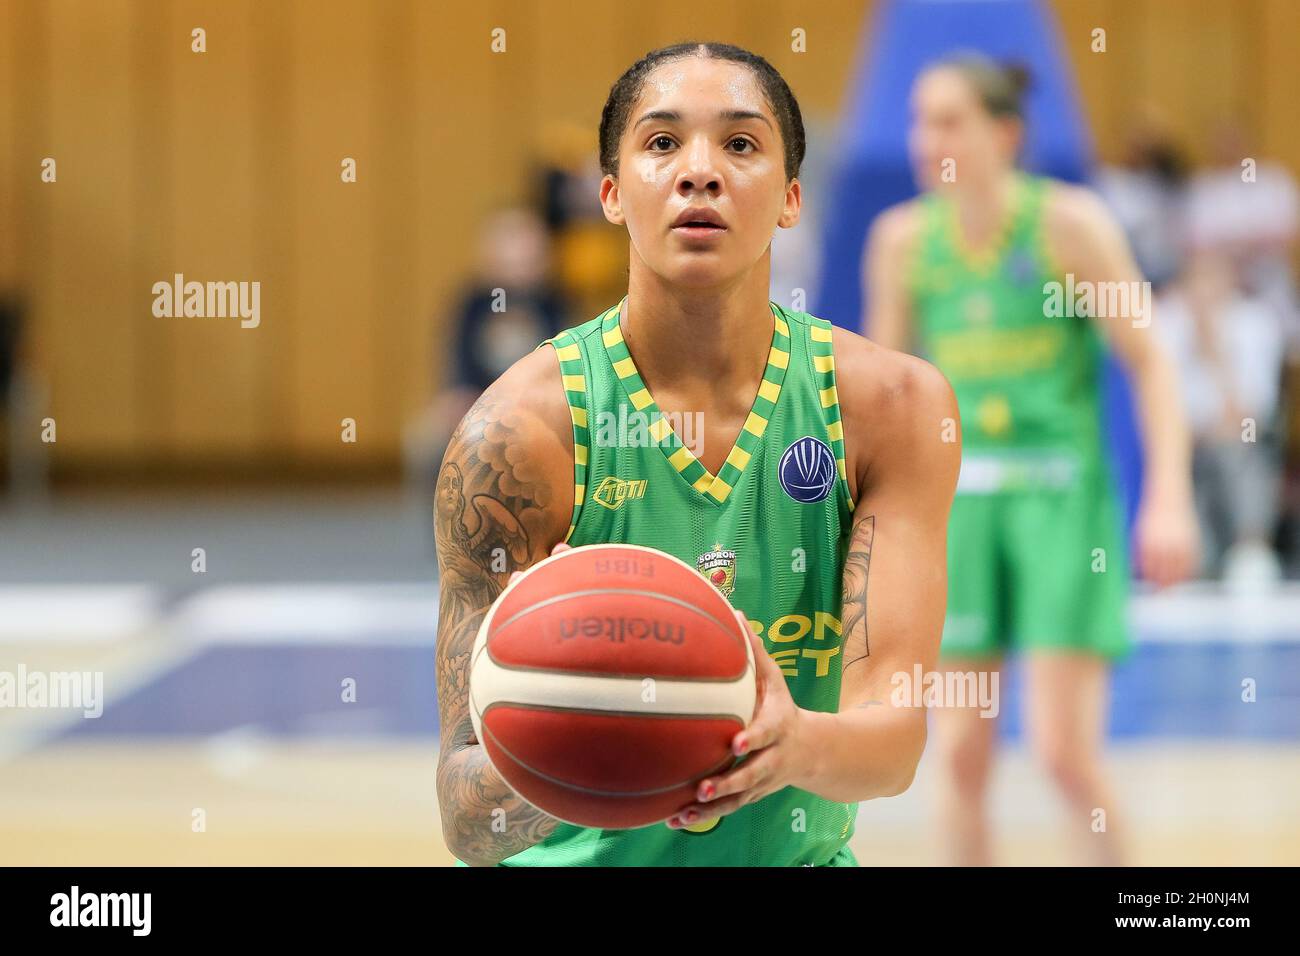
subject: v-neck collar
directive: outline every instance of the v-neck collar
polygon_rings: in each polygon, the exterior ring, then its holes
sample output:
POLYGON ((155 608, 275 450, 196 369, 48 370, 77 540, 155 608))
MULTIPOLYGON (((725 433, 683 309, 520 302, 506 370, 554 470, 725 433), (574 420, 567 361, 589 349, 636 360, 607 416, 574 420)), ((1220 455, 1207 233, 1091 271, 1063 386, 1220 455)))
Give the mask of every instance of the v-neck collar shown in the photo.
POLYGON ((953 250, 960 263, 970 271, 982 276, 989 276, 1001 262, 1010 246, 1012 236, 1021 219, 1025 196, 1025 184, 1022 176, 1017 173, 1013 177, 1006 207, 1002 213, 1001 221, 992 238, 977 246, 968 243, 963 233, 956 202, 949 199, 946 210, 946 222, 953 250))
POLYGON ((765 429, 775 409, 789 362, 790 342, 789 326, 774 303, 768 302, 774 321, 773 334, 766 367, 748 416, 718 474, 713 475, 680 439, 653 399, 634 363, 621 332, 620 315, 625 298, 606 314, 602 323, 602 340, 614 369, 633 407, 646 414, 650 422, 648 432, 668 461, 690 487, 704 500, 715 505, 722 505, 740 479, 748 462, 758 449, 765 429))

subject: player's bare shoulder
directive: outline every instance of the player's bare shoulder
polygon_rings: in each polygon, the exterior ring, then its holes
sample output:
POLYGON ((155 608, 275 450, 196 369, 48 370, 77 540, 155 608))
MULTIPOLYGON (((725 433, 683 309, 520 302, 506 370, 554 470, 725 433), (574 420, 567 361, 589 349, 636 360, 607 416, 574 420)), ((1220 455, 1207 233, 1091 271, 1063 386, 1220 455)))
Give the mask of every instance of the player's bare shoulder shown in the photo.
POLYGON ((849 330, 835 326, 832 339, 835 358, 836 385, 844 427, 846 461, 850 486, 856 500, 863 486, 894 457, 918 455, 924 442, 926 454, 934 454, 937 465, 957 467, 960 457, 960 423, 955 395, 947 379, 935 366, 919 357, 884 347, 849 330), (942 447, 930 448, 930 440, 942 447))
POLYGON ((921 208, 918 199, 911 199, 887 208, 874 219, 871 225, 865 251, 868 258, 874 257, 877 262, 896 263, 906 260, 914 249, 920 235, 922 223, 921 208))
POLYGON ((571 417, 554 349, 540 348, 520 359, 483 393, 455 430, 443 460, 437 487, 435 517, 439 558, 443 573, 457 574, 456 562, 469 560, 477 564, 496 558, 491 570, 502 577, 545 556, 567 531, 573 504, 573 445, 571 417))
POLYGON ((1086 263, 1095 258, 1099 247, 1116 243, 1123 244, 1123 234, 1118 222, 1097 193, 1083 186, 1052 180, 1047 187, 1043 218, 1046 240, 1053 259, 1069 270, 1082 263, 1086 263))
POLYGON ((1083 228, 1107 216, 1107 208, 1098 194, 1087 187, 1056 180, 1049 180, 1044 201, 1048 226, 1083 228))

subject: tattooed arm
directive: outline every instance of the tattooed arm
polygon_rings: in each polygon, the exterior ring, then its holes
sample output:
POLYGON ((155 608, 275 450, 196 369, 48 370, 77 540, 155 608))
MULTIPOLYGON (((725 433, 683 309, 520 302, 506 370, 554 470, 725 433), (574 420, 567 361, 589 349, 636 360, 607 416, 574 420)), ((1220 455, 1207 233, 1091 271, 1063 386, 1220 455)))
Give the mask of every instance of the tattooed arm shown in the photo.
POLYGON ((452 437, 437 481, 435 527, 440 576, 440 604, 436 656, 440 734, 437 791, 445 842, 455 856, 469 865, 493 865, 544 839, 560 822, 521 800, 492 767, 474 734, 468 707, 469 660, 477 632, 488 608, 504 588, 510 574, 540 561, 567 532, 573 504, 573 448, 570 418, 555 353, 549 347, 532 352, 506 372, 470 409, 452 437))
POLYGON ((946 604, 946 528, 960 461, 958 414, 952 390, 941 374, 924 361, 877 347, 852 334, 836 332, 835 349, 846 445, 856 506, 843 573, 841 706, 837 714, 811 714, 811 750, 816 756, 802 787, 832 800, 854 801, 900 793, 909 787, 927 737, 925 709, 897 706, 891 698, 893 676, 902 671, 910 683, 918 664, 924 674, 935 669, 946 604))

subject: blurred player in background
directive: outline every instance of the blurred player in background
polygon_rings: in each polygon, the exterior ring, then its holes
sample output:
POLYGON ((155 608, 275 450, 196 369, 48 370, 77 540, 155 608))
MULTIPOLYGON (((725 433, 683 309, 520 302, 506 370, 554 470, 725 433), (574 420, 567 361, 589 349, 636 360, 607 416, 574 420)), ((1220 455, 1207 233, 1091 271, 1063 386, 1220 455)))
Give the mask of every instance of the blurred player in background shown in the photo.
MULTIPOLYGON (((1027 730, 1032 747, 1063 794, 1084 856, 1093 863, 1117 863, 1122 859, 1115 809, 1100 766, 1107 708, 1108 663, 1130 647, 1124 616, 1129 575, 1120 511, 1104 461, 1100 385, 1104 340, 1118 355, 1133 380, 1140 412, 1146 466, 1134 548, 1139 571, 1156 586, 1178 582, 1193 570, 1198 543, 1189 477, 1189 441, 1173 367, 1152 334, 1149 296, 1119 228, 1100 201, 1088 190, 1024 174, 1015 167, 1021 138, 1023 77, 977 55, 947 59, 925 70, 914 83, 909 148, 923 196, 887 210, 873 223, 865 261, 869 332, 887 348, 917 350, 946 373, 957 395, 963 425, 963 463, 950 525, 948 612, 941 651, 944 668, 962 673, 998 669, 1009 650, 1025 651, 1027 730)), ((953 862, 975 866, 992 862, 985 801, 998 724, 971 707, 937 708, 938 745, 944 779, 942 821, 953 862)))
POLYGON ((445 456, 435 500, 441 595, 437 658, 441 736, 437 792, 447 844, 460 861, 477 865, 855 865, 849 843, 859 801, 900 793, 909 786, 926 737, 924 708, 885 706, 892 674, 936 666, 945 592, 945 528, 959 463, 959 444, 940 442, 940 422, 958 415, 952 390, 932 366, 769 300, 772 235, 799 222, 804 133, 799 106, 786 82, 764 58, 726 44, 684 44, 648 53, 613 84, 600 129, 601 199, 606 218, 628 230, 630 267, 626 298, 512 365, 467 413, 445 456), (472 729, 467 682, 475 632, 512 573, 538 562, 558 544, 633 543, 671 553, 704 573, 745 617, 754 636, 759 704, 753 721, 731 741, 739 766, 699 782, 696 801, 664 824, 624 831, 566 824, 521 801, 496 772, 472 729), (632 415, 642 415, 649 443, 613 429, 632 415))

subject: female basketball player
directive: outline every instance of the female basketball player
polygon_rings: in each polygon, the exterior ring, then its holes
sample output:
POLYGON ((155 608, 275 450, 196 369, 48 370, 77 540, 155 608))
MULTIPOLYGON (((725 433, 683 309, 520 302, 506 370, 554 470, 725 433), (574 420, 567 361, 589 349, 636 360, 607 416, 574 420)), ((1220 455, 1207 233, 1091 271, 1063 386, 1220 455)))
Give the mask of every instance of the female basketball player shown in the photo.
POLYGON ((554 338, 506 372, 465 417, 444 458, 435 506, 442 592, 437 653, 441 738, 437 788, 447 844, 461 862, 478 865, 853 865, 849 841, 858 802, 908 788, 925 741, 924 709, 886 706, 892 674, 935 666, 943 619, 945 529, 960 459, 959 444, 943 431, 958 415, 952 389, 931 366, 769 301, 770 244, 776 228, 792 228, 799 220, 804 133, 798 105, 784 79, 761 57, 723 44, 684 44, 649 53, 613 84, 600 124, 601 198, 607 219, 626 228, 630 239, 628 296, 604 313, 554 338), (563 824, 519 800, 491 767, 473 732, 467 708, 468 659, 479 622, 512 573, 544 558, 556 543, 624 542, 659 548, 709 573, 754 631, 760 702, 752 723, 733 739, 733 751, 746 757, 730 772, 700 782, 695 802, 661 826, 608 832, 563 824), (646 447, 610 426, 642 414, 655 441, 646 447), (701 421, 694 437, 672 425, 701 421))
MULTIPOLYGON (((867 255, 870 333, 883 346, 904 349, 917 345, 952 381, 962 414, 965 450, 949 533, 950 586, 942 649, 944 668, 962 673, 996 670, 1009 648, 1026 651, 1028 732, 1033 747, 1069 803, 1073 826, 1092 861, 1115 863, 1119 858, 1114 809, 1099 766, 1106 714, 1107 661, 1127 650, 1124 610, 1128 572, 1119 512, 1104 463, 1099 388, 1102 337, 1128 367, 1140 408, 1147 466, 1134 550, 1142 575, 1159 586, 1179 581, 1194 568, 1197 536, 1189 482, 1188 434, 1177 398, 1174 372, 1150 329, 1150 301, 1116 224, 1094 195, 1083 189, 1022 174, 1014 166, 1022 132, 1018 77, 979 57, 949 60, 922 73, 914 87, 910 146, 923 197, 888 210, 873 225, 867 255)), ((982 864, 990 860, 984 801, 998 723, 975 708, 937 708, 936 717, 946 784, 943 819, 957 863, 982 864)))

